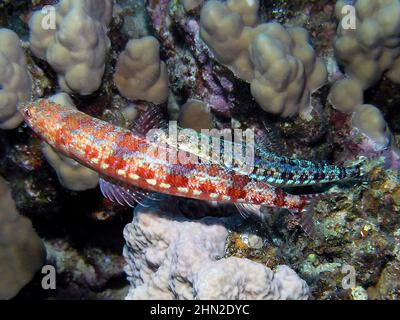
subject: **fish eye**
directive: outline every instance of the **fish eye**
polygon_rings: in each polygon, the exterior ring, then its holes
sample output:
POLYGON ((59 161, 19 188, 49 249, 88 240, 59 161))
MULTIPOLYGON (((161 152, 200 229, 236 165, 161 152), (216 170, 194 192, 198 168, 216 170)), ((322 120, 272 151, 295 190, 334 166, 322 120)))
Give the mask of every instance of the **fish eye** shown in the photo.
POLYGON ((32 114, 31 116, 31 111, 27 108, 23 110, 24 116, 27 118, 31 118, 32 114))

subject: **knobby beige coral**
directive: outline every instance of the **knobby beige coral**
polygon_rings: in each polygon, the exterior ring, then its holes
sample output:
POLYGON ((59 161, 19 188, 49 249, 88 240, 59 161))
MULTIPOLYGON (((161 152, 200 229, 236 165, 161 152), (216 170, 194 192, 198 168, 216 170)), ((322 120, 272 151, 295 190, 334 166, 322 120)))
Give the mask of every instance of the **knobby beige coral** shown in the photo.
POLYGON ((165 63, 160 60, 159 51, 159 43, 157 39, 151 36, 147 36, 139 39, 133 39, 128 42, 125 49, 119 57, 114 78, 116 86, 122 95, 127 98, 133 100, 145 100, 156 104, 160 104, 166 101, 168 97, 168 77, 165 63))
POLYGON ((257 11, 260 3, 256 0, 238 1, 229 0, 225 3, 219 1, 211 0, 204 5, 201 12, 201 36, 214 54, 217 61, 227 66, 234 72, 236 76, 250 83, 252 95, 258 103, 265 111, 285 117, 293 116, 310 108, 310 94, 327 82, 327 72, 326 67, 322 60, 318 58, 310 44, 310 40, 306 30, 299 27, 285 27, 277 23, 270 23, 258 24, 257 11))
POLYGON ((107 36, 107 28, 112 19, 113 5, 113 0, 62 0, 55 6, 56 24, 54 29, 51 23, 52 11, 46 12, 38 11, 34 13, 29 22, 30 30, 30 44, 32 52, 38 57, 47 61, 56 72, 61 89, 69 93, 77 93, 83 95, 88 95, 100 88, 105 68, 106 57, 110 46, 110 42, 107 36))
POLYGON ((14 297, 33 277, 37 270, 41 267, 45 260, 45 252, 43 243, 35 231, 30 220, 20 215, 17 211, 15 203, 12 198, 10 189, 6 181, 0 176, 0 299, 8 299, 14 297))
POLYGON ((356 17, 355 26, 351 26, 341 19, 346 19, 346 13, 342 10, 345 5, 349 5, 349 1, 339 0, 336 5, 336 16, 340 20, 334 44, 335 54, 340 64, 344 66, 347 74, 359 80, 365 90, 375 84, 381 77, 383 73, 395 83, 400 83, 400 0, 358 0, 350 2, 355 8, 356 17))
POLYGON ((19 37, 13 31, 6 29, 0 29, 0 129, 13 129, 19 126, 23 120, 23 119, 17 109, 19 103, 29 100, 31 98, 32 82, 29 74, 27 68, 24 50, 22 49, 19 37))

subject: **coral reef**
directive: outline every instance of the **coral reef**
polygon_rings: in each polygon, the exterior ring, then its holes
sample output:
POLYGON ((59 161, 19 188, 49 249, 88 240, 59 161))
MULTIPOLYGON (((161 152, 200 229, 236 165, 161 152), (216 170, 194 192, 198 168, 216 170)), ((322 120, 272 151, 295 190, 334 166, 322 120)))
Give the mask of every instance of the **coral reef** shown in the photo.
POLYGON ((23 119, 17 109, 18 104, 22 102, 30 99, 31 95, 32 85, 30 76, 27 70, 25 55, 24 51, 21 46, 20 40, 17 34, 8 29, 0 29, 0 129, 13 129, 19 126, 23 119))
POLYGON ((127 299, 261 299, 271 300, 276 299, 307 299, 309 290, 307 285, 293 270, 286 266, 278 266, 275 272, 261 264, 246 259, 230 258, 221 258, 224 254, 225 244, 228 234, 223 219, 206 217, 196 221, 191 221, 181 216, 156 206, 148 208, 139 207, 135 210, 133 222, 125 227, 124 235, 127 242, 124 252, 125 257, 128 264, 126 270, 131 286, 127 299))
MULTIPOLYGON (((147 0, 60 0, 0 1, 0 27, 10 29, 0 31, 0 129, 0 143, 0 175, 10 182, 15 205, 9 194, 0 196, 0 239, 5 239, 6 253, 29 229, 31 242, 43 249, 26 216, 30 219, 46 246, 48 264, 55 265, 57 272, 57 291, 43 292, 38 275, 18 293, 17 298, 67 299, 177 298, 216 299, 399 299, 400 227, 398 216, 400 209, 400 129, 398 65, 399 61, 399 1, 333 1, 147 0), (260 216, 242 220, 230 205, 167 198, 147 208, 136 208, 133 222, 130 209, 104 199, 97 188, 98 174, 59 154, 41 141, 21 120, 16 105, 30 99, 49 98, 124 128, 132 127, 135 118, 155 103, 186 128, 253 129, 259 146, 285 156, 349 165, 361 162, 373 170, 361 181, 345 181, 335 186, 306 187, 295 192, 328 192, 337 196, 316 201, 310 216, 320 237, 313 240, 305 234, 295 216, 284 210, 265 209, 260 216), (343 30, 341 9, 344 4, 354 4, 356 9, 356 30, 343 30), (11 211, 19 232, 4 232, 2 213, 11 211), (52 21, 40 8, 49 4, 55 7, 55 29, 44 30, 52 21), (346 287, 342 282, 355 270, 355 287, 346 287), (123 269, 125 257, 128 281, 123 269)), ((0 284, 0 296, 13 297, 31 278, 43 260, 38 263, 16 280, 16 287, 0 284)), ((3 275, 4 259, 0 258, 0 268, 3 275)))
POLYGON ((0 176, 0 299, 9 299, 15 296, 19 291, 23 287, 31 280, 36 272, 43 264, 45 260, 45 253, 43 244, 33 228, 30 220, 20 215, 17 211, 14 200, 12 198, 10 189, 6 181, 0 176))
POLYGON ((156 104, 160 104, 166 101, 168 97, 168 78, 165 63, 160 60, 159 53, 159 44, 156 38, 150 36, 139 39, 134 39, 129 41, 124 51, 119 57, 116 68, 115 79, 115 84, 122 95, 127 98, 133 100, 145 100, 156 104))
POLYGON ((107 28, 112 19, 113 1, 109 0, 62 0, 55 8, 55 12, 38 11, 34 13, 29 22, 30 30, 30 46, 32 51, 37 57, 47 61, 58 75, 58 81, 61 89, 69 93, 73 92, 85 95, 95 92, 101 85, 105 67, 106 56, 110 46, 110 42, 107 36, 107 28), (57 15, 52 18, 52 14, 57 15))

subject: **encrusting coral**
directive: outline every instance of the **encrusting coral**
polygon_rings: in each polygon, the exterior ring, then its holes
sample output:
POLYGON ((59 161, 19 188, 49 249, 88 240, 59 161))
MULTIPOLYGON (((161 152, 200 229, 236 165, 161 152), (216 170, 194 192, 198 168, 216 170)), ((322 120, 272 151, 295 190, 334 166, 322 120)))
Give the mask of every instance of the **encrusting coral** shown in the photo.
POLYGON ((128 42, 124 51, 119 57, 116 69, 114 81, 121 94, 126 98, 133 100, 143 100, 159 104, 163 103, 167 100, 169 91, 168 86, 168 77, 166 67, 164 62, 160 60, 159 51, 159 43, 157 39, 151 36, 147 36, 139 39, 133 39, 128 42))
MULTIPOLYGON (((99 177, 98 173, 61 154, 55 152, 50 145, 44 142, 42 144, 42 152, 49 163, 57 173, 60 183, 66 188, 75 191, 81 191, 94 188, 98 185, 99 177)), ((49 98, 49 100, 72 108, 76 108, 67 93, 59 93, 49 98)))
POLYGON ((228 232, 223 219, 208 217, 193 221, 158 206, 152 206, 148 208, 138 207, 135 211, 133 222, 125 227, 124 234, 126 241, 124 255, 128 264, 126 270, 131 287, 127 299, 264 299, 268 300, 279 299, 307 299, 309 294, 308 286, 293 270, 286 266, 279 266, 275 272, 263 265, 249 260, 232 257, 223 259, 228 232))
POLYGON ((44 263, 45 257, 44 245, 33 228, 30 220, 20 215, 17 211, 15 203, 12 198, 10 189, 6 181, 0 176, 0 299, 9 299, 15 296, 33 277, 36 272, 44 263))
POLYGON ((299 27, 285 27, 277 23, 258 24, 257 12, 259 5, 259 1, 244 1, 240 2, 231 0, 226 3, 212 0, 206 3, 202 9, 200 18, 201 28, 200 34, 202 38, 210 48, 219 62, 227 66, 240 78, 251 83, 251 92, 256 101, 265 111, 285 117, 293 116, 310 108, 310 94, 327 82, 327 71, 325 65, 321 59, 317 58, 306 30, 299 27))
POLYGON ((110 45, 110 41, 107 35, 107 28, 111 21, 113 10, 113 0, 61 0, 55 7, 55 28, 52 24, 51 12, 36 11, 29 21, 30 31, 30 46, 33 53, 38 57, 47 61, 58 75, 59 84, 62 90, 71 93, 77 93, 83 95, 88 95, 100 88, 105 68, 105 61, 110 45))
POLYGON ((386 1, 376 0, 362 1, 364 0, 349 1, 341 0, 336 3, 336 16, 340 20, 334 44, 335 54, 340 64, 344 66, 347 74, 359 80, 365 90, 375 84, 381 77, 384 72, 390 80, 396 83, 400 83, 400 0, 390 0, 386 1), (346 14, 342 12, 343 7, 350 4, 354 5, 356 16, 355 26, 347 25, 346 21, 341 19, 346 19, 346 14))
POLYGON ((25 54, 21 46, 20 39, 16 33, 8 29, 0 29, 0 129, 13 129, 20 125, 23 119, 17 108, 19 103, 31 99, 32 82, 27 69, 25 54))

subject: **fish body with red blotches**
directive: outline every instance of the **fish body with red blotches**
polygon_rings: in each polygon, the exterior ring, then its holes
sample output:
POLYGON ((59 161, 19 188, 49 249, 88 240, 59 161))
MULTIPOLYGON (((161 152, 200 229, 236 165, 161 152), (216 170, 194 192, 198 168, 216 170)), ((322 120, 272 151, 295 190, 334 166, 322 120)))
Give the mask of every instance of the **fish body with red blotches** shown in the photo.
POLYGON ((230 170, 219 164, 207 163, 174 164, 155 156, 153 151, 157 149, 157 142, 150 142, 142 135, 138 134, 131 130, 116 126, 71 108, 45 100, 41 100, 21 106, 20 110, 29 126, 46 142, 57 151, 100 173, 105 178, 100 185, 104 194, 110 199, 131 205, 138 199, 138 193, 142 195, 148 195, 148 191, 170 195, 202 200, 233 203, 239 206, 258 206, 263 205, 290 209, 294 211, 301 212, 310 202, 310 195, 292 195, 263 181, 256 181, 248 175, 239 174, 233 170, 230 170))

